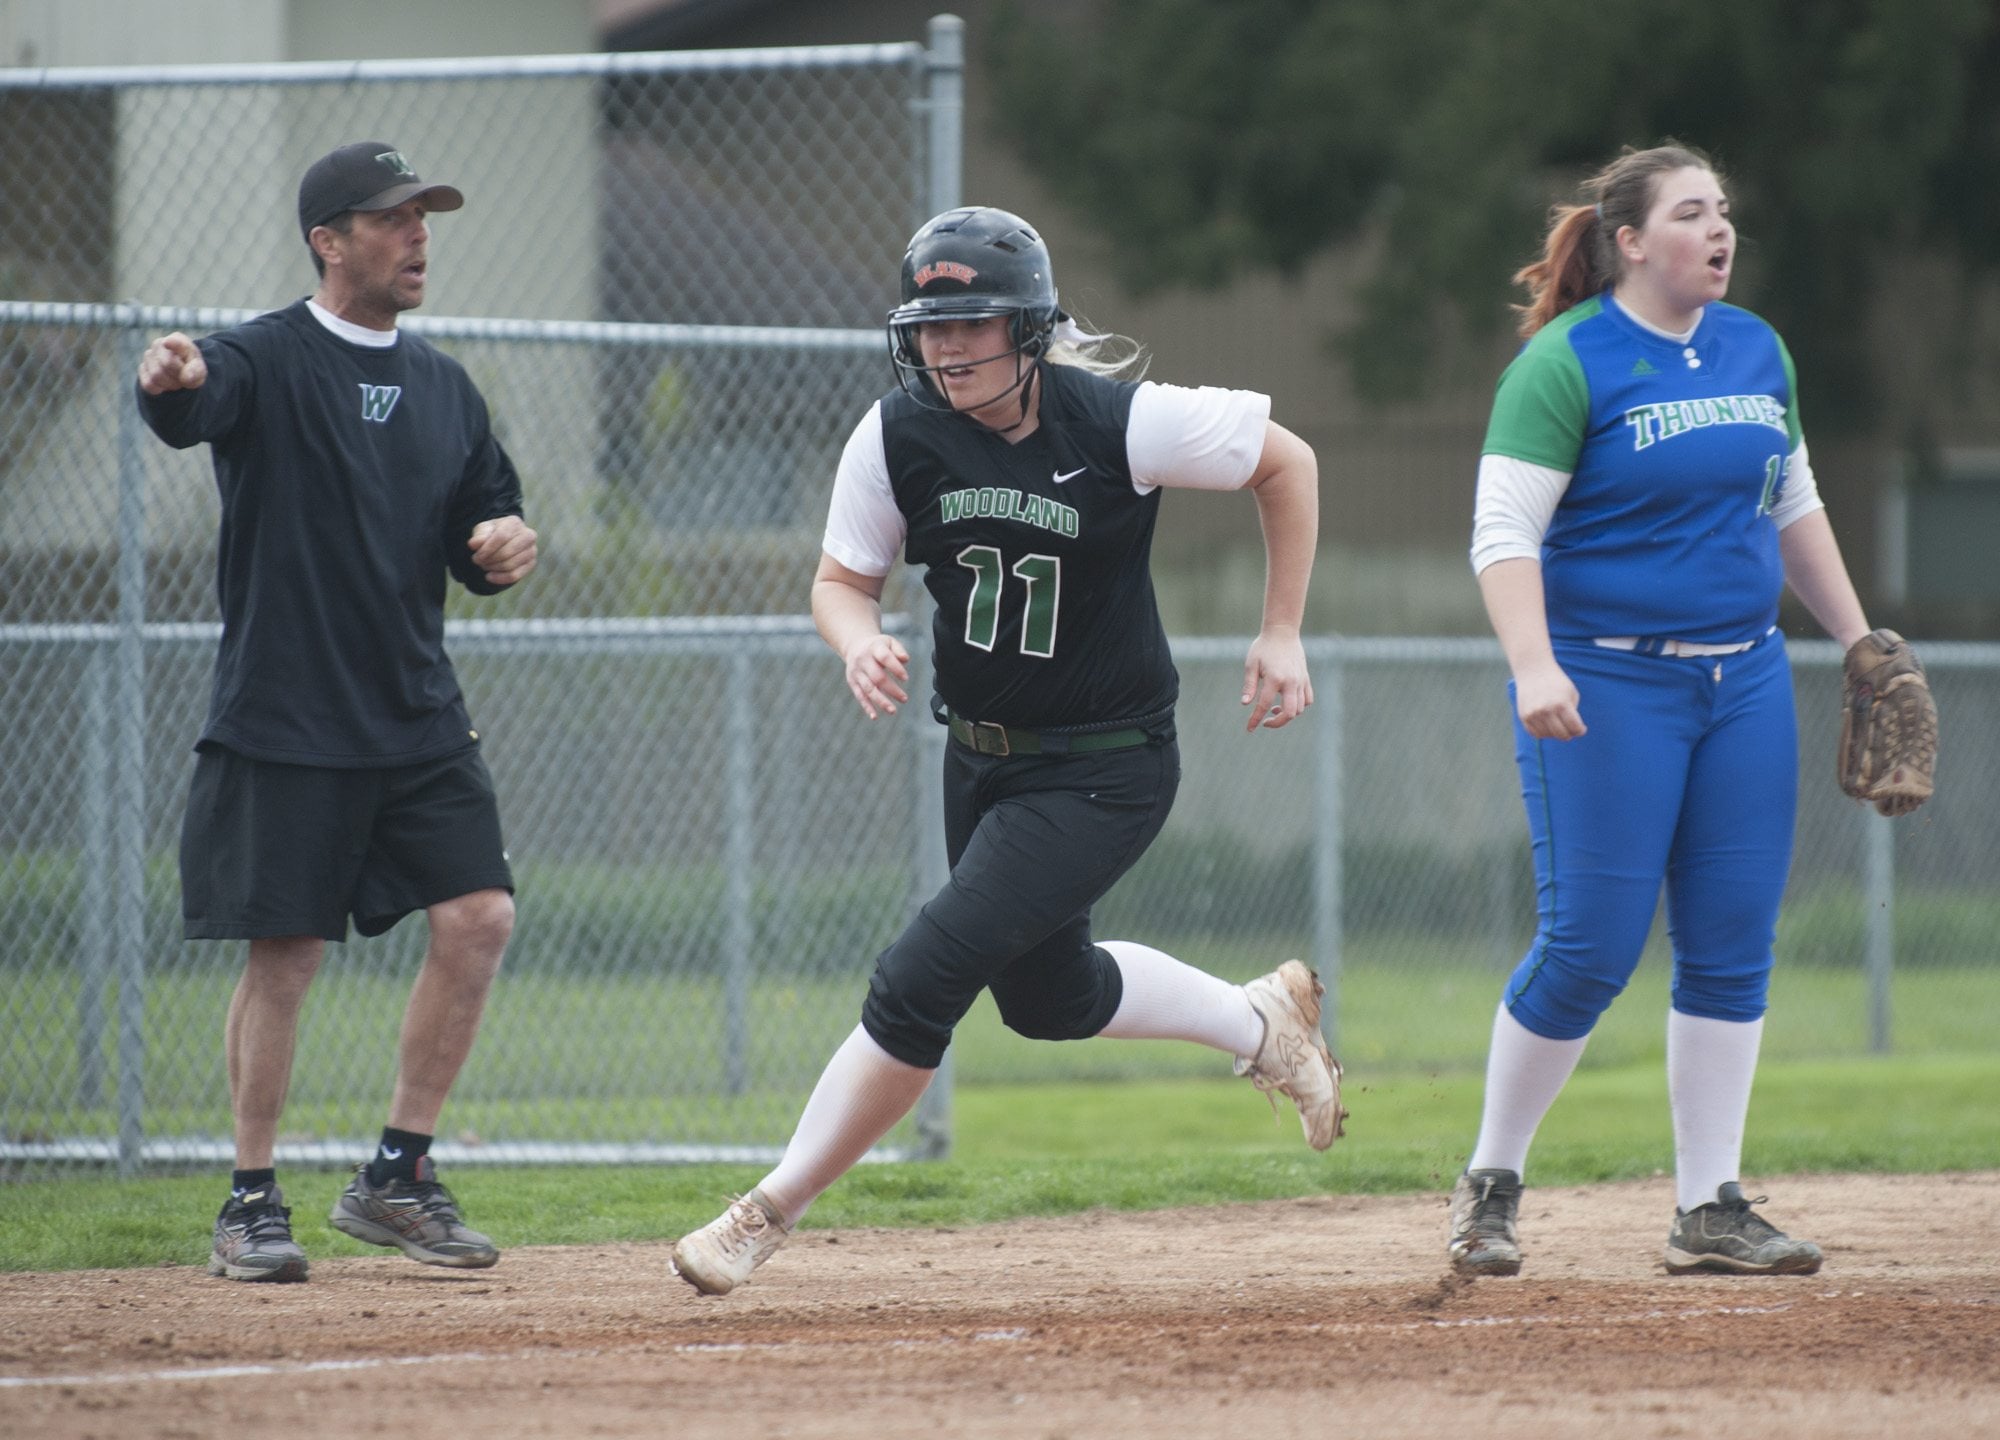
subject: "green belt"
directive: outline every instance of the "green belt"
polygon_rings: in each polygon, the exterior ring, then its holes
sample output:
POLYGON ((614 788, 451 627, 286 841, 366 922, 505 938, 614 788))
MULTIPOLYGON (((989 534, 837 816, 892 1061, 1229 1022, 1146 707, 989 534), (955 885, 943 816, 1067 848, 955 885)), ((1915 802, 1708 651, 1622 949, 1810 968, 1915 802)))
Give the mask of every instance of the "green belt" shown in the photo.
POLYGON ((1027 755, 1059 755, 1136 747, 1147 743, 1151 737, 1147 730, 1137 727, 1101 732, 1051 734, 1010 728, 989 722, 971 722, 951 713, 948 718, 949 732, 956 741, 979 753, 992 756, 1027 755))

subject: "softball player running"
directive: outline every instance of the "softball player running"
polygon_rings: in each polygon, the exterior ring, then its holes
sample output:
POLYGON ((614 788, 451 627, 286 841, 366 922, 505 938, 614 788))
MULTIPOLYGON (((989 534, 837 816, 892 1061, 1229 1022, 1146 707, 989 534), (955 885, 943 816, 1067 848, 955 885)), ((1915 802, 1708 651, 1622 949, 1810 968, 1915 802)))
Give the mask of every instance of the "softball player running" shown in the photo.
POLYGON ((1739 1181, 1741 1148, 1793 838, 1797 761, 1793 692, 1776 612, 1785 583, 1844 648, 1870 631, 1819 498, 1801 431, 1793 363, 1777 334, 1757 316, 1723 303, 1737 244, 1725 188, 1706 156, 1671 145, 1624 154, 1584 185, 1591 203, 1556 207, 1542 257, 1515 277, 1532 294, 1520 327, 1528 342, 1500 379, 1479 473, 1471 560, 1512 673, 1515 745, 1537 872, 1539 931, 1506 985, 1494 1025, 1479 1138, 1452 1195, 1449 1262, 1465 1275, 1515 1275, 1522 1261, 1515 1225, 1528 1146, 1600 1017, 1633 973, 1665 883, 1674 962, 1666 1048, 1679 1202, 1664 1254, 1669 1272, 1813 1273, 1822 1261, 1817 1245, 1788 1237, 1752 1210, 1739 1181))
POLYGON ((950 728, 943 783, 950 880, 878 960, 858 1025, 828 1063, 779 1165, 724 1214, 675 1245, 676 1273, 705 1294, 727 1294, 776 1250, 816 1198, 914 1107, 979 991, 990 988, 1005 1023, 1029 1038, 1186 1038, 1236 1056, 1236 1072, 1296 1103, 1309 1144, 1324 1150, 1340 1132, 1339 1070, 1320 1035, 1320 983, 1296 960, 1244 986, 1229 984, 1140 943, 1092 940, 1090 908, 1139 858, 1165 822, 1180 778, 1173 715, 1179 685, 1150 586, 1149 551, 1163 488, 1252 490, 1270 555, 1263 628, 1248 653, 1242 697, 1251 729, 1283 727, 1313 698, 1299 632, 1317 530, 1317 468, 1311 448, 1270 419, 1265 395, 1127 381, 1059 307, 1045 243, 1017 215, 974 207, 936 216, 910 242, 887 332, 900 387, 874 405, 855 428, 839 464, 812 602, 818 630, 844 663, 847 687, 871 721, 907 705, 908 652, 881 628, 880 595, 899 552, 922 568, 935 605, 935 718, 950 728))

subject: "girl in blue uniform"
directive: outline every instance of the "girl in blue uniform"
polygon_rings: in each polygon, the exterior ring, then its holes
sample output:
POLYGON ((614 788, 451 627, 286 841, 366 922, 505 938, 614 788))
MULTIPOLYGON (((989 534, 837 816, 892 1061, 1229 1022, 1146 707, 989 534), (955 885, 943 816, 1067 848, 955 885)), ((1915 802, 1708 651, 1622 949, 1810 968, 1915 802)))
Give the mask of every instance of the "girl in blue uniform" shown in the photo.
POLYGON ((1479 473, 1472 557, 1486 607, 1511 669, 1516 748, 1537 876, 1539 928, 1506 985, 1495 1020, 1480 1135, 1452 1198, 1451 1264, 1465 1275, 1515 1275, 1522 1261, 1515 1224, 1528 1146, 1600 1017, 1633 974, 1664 883, 1674 958, 1666 1061, 1675 1136, 1677 1207, 1664 1257, 1668 1272, 1813 1273, 1822 1261, 1817 1245, 1786 1236, 1753 1211, 1738 1182, 1742 1137, 1765 1011, 1775 925, 1792 849, 1797 767, 1794 698, 1776 611, 1786 583, 1843 649, 1870 631, 1817 492, 1800 424, 1793 364, 1780 337, 1758 316, 1724 303, 1737 243, 1727 196, 1713 165, 1697 151, 1671 145, 1626 153, 1585 184, 1586 203, 1556 207, 1542 257, 1515 277, 1531 294, 1519 328, 1528 341, 1499 381, 1479 473))

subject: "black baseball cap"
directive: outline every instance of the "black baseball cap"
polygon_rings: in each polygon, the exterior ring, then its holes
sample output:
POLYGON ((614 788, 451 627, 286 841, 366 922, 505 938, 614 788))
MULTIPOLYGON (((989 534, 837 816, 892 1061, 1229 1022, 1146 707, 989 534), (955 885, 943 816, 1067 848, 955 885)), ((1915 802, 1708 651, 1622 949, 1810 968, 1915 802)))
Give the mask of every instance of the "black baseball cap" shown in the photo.
POLYGON ((319 159, 306 172, 300 184, 298 203, 302 235, 346 212, 391 209, 419 196, 425 196, 429 210, 440 212, 457 210, 464 204, 462 193, 449 184, 424 182, 400 151, 388 142, 362 141, 341 146, 319 159))

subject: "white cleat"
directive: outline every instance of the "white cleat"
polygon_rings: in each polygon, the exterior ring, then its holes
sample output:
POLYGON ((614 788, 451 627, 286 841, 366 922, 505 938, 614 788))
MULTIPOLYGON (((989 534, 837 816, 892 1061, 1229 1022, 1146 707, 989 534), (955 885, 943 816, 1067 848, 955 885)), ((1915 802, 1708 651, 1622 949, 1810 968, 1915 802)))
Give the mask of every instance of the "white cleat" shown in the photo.
POLYGON ((1256 1056, 1236 1059, 1235 1074, 1249 1078, 1260 1091, 1286 1095, 1298 1108, 1306 1140, 1314 1150, 1326 1150, 1341 1134, 1347 1113, 1340 1103, 1341 1065, 1331 1056, 1320 1029, 1322 986, 1313 970, 1295 959, 1244 986, 1252 1007, 1265 1021, 1265 1035, 1256 1056))
POLYGON ((673 1268, 680 1277, 703 1294, 722 1296, 749 1280, 753 1271, 767 1260, 788 1238, 790 1229, 756 1190, 752 1190, 749 1195, 736 1199, 721 1216, 676 1242, 671 1256, 673 1268))

